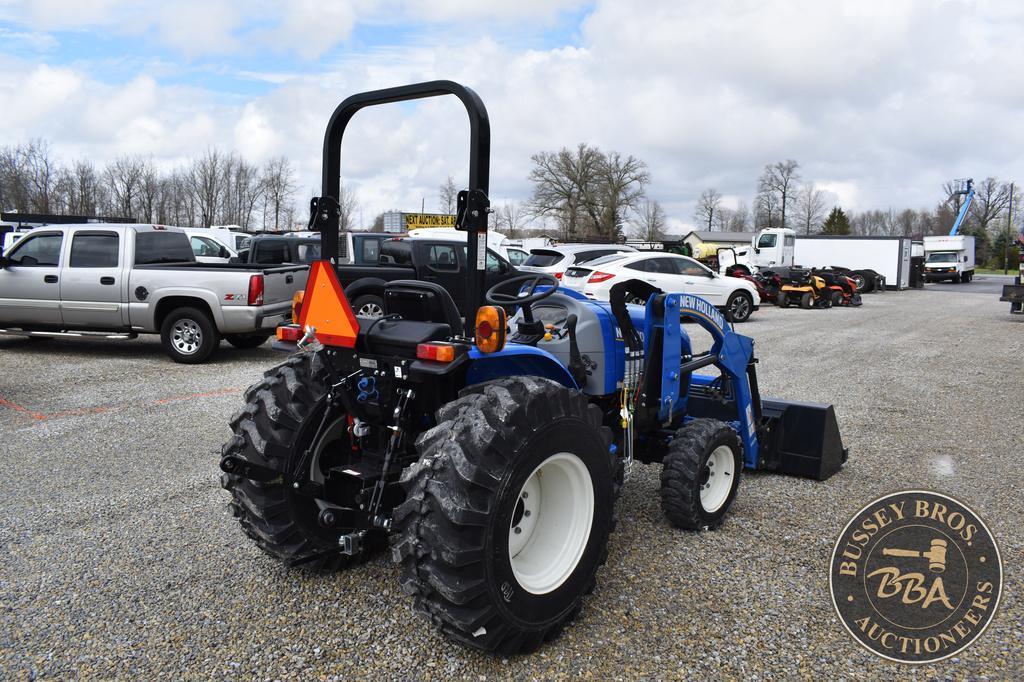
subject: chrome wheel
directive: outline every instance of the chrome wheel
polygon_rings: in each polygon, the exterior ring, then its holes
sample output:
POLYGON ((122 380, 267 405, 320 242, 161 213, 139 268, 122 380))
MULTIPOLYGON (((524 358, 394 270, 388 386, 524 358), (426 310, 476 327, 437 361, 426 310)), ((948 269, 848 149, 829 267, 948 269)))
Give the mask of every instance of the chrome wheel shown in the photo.
POLYGON ((182 318, 175 323, 172 329, 171 342, 176 351, 184 355, 192 355, 199 349, 203 341, 203 336, 201 328, 196 321, 189 318, 182 318))
POLYGON ((375 318, 383 316, 384 312, 381 306, 375 302, 367 302, 360 306, 356 312, 356 315, 360 317, 371 318, 375 318))

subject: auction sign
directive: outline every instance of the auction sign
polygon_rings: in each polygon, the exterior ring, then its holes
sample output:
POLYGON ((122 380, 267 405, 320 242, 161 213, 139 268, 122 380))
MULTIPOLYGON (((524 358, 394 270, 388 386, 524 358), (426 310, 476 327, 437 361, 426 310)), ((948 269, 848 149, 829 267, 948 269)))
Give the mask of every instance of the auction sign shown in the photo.
POLYGON ((998 605, 1002 586, 1002 565, 995 539, 980 518, 963 503, 937 492, 910 490, 881 497, 859 511, 842 532, 835 547, 830 566, 830 586, 833 602, 842 623, 858 642, 879 656, 903 663, 931 663, 957 654, 979 637, 992 620, 998 605))

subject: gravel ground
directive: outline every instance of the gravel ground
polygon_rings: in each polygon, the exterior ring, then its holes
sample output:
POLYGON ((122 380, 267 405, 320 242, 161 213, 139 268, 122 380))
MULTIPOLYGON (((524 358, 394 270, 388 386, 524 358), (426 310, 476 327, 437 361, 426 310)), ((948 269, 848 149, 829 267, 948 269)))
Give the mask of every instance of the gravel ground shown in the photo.
POLYGON ((411 612, 389 559, 381 557, 342 574, 313 575, 280 567, 253 547, 226 511, 226 494, 217 483, 217 455, 243 388, 279 358, 271 350, 223 350, 215 362, 198 368, 175 365, 164 357, 155 339, 126 342, 0 340, 0 491, 0 679, 48 677, 155 678, 532 678, 585 675, 601 679, 648 677, 941 677, 1005 679, 1024 676, 1024 580, 1018 566, 1024 547, 1024 475, 1019 401, 1024 384, 1024 318, 1011 318, 994 296, 972 294, 916 291, 867 296, 863 308, 834 310, 762 309, 741 331, 756 338, 762 390, 766 395, 834 403, 851 458, 845 470, 825 483, 764 474, 746 475, 729 519, 718 532, 690 534, 669 527, 658 507, 658 467, 637 465, 620 505, 620 524, 594 594, 562 637, 533 656, 501 659, 469 651, 444 639, 411 612), (960 657, 916 670, 886 662, 861 649, 837 621, 827 591, 827 560, 842 526, 860 507, 886 492, 911 487, 931 488, 961 498, 985 518, 1001 546, 1006 576, 1003 601, 991 628, 960 657))

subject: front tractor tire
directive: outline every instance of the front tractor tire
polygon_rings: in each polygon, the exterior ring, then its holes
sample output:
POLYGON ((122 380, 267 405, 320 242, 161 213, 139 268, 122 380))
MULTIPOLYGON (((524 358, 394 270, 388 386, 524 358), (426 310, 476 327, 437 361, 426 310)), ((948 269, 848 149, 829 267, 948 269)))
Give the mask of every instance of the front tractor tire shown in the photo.
MULTIPOLYGON (((230 420, 233 436, 222 448, 222 457, 232 456, 270 468, 283 474, 294 469, 307 446, 315 449, 311 469, 321 466, 320 456, 345 435, 347 420, 343 417, 328 425, 319 443, 312 443, 326 407, 327 370, 318 354, 300 353, 266 372, 263 379, 245 391, 245 406, 230 420)), ((232 494, 230 508, 243 530, 264 552, 290 566, 329 570, 345 568, 352 559, 339 551, 338 532, 331 533, 321 528, 318 522, 319 509, 313 499, 298 494, 280 478, 267 482, 254 481, 235 474, 221 473, 221 485, 232 494)))
POLYGON ((401 569, 403 590, 414 597, 414 606, 446 634, 470 646, 507 655, 529 652, 556 636, 580 611, 583 597, 593 589, 598 568, 606 561, 620 463, 611 450, 611 431, 602 424, 600 408, 589 405, 585 395, 546 379, 531 377, 510 377, 467 388, 459 398, 437 410, 437 424, 417 440, 419 460, 402 475, 407 500, 396 508, 393 519, 392 552, 401 569))
POLYGON ((677 431, 664 458, 661 479, 661 496, 662 508, 669 521, 676 526, 688 530, 714 529, 721 525, 736 495, 743 464, 740 441, 735 431, 727 424, 718 420, 702 418, 692 420, 677 431))

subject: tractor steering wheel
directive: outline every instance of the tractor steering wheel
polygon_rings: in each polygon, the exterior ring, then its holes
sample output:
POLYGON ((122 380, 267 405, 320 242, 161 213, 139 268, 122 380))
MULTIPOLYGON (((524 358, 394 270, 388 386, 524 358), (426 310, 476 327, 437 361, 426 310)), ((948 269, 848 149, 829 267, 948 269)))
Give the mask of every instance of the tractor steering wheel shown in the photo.
POLYGON ((521 334, 543 334, 543 327, 534 321, 531 305, 549 297, 558 289, 559 281, 555 276, 542 273, 517 276, 500 282, 488 289, 485 295, 485 301, 490 304, 501 306, 521 306, 523 313, 523 318, 519 325, 521 334), (537 288, 545 285, 551 288, 537 293, 537 288), (504 292, 514 286, 515 294, 504 292), (526 292, 521 291, 526 286, 526 292))

